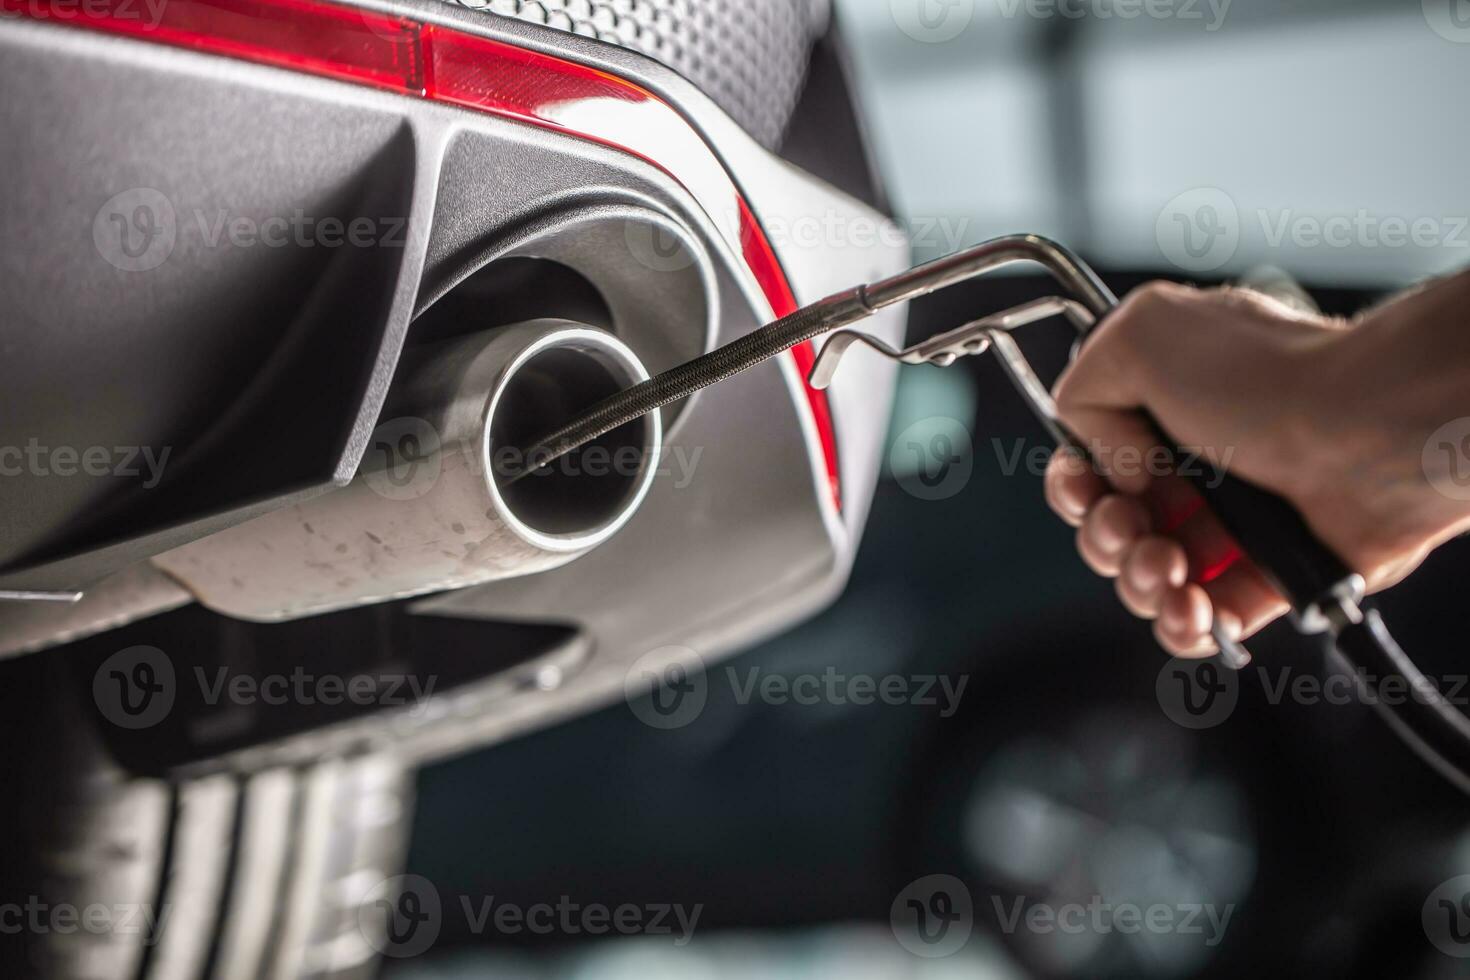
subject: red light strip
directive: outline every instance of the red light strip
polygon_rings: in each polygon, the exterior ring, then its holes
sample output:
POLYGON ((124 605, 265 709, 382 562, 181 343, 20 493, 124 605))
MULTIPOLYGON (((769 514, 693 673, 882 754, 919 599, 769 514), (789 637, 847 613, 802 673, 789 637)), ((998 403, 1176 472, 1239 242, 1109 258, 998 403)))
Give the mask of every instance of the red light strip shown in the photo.
POLYGON ((162 0, 158 5, 139 0, 0 0, 0 14, 92 29, 388 89, 422 92, 423 57, 419 41, 419 23, 370 11, 303 0, 162 0))
MULTIPOLYGON (((159 5, 133 0, 0 0, 0 14, 86 28, 385 89, 520 121, 591 140, 638 157, 668 173, 696 198, 730 245, 741 256, 776 318, 798 308, 790 284, 764 231, 718 156, 676 109, 648 89, 601 70, 448 27, 349 6, 306 0, 163 0, 159 5)), ((827 395, 804 384, 835 507, 841 504, 836 437, 827 395)), ((804 379, 815 358, 815 347, 808 341, 789 352, 804 379)))

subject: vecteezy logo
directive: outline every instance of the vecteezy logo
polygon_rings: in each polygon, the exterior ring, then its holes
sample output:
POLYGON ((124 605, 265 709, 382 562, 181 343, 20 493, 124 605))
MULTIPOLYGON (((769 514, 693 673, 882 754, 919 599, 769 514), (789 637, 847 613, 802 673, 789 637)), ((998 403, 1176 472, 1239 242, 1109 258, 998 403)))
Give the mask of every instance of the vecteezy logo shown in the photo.
POLYGON ((625 698, 634 715, 651 727, 663 730, 671 730, 685 727, 698 718, 703 711, 708 699, 708 682, 703 661, 697 652, 687 647, 672 646, 658 649, 644 655, 635 662, 625 676, 625 698))
POLYGON ((1445 424, 1433 433, 1424 446, 1421 463, 1427 479, 1436 490, 1448 498, 1461 501, 1470 500, 1470 417, 1462 417, 1445 424))
POLYGON ((441 475, 442 461, 440 436, 434 426, 424 419, 413 417, 399 417, 383 423, 373 432, 363 464, 363 478, 369 488, 386 499, 403 501, 422 497, 433 489, 441 475))
POLYGON ((1179 194, 1166 204, 1156 220, 1156 239, 1163 256, 1180 269, 1192 272, 1207 272, 1220 269, 1234 257, 1240 242, 1240 223, 1238 210, 1232 198, 1223 191, 1216 188, 1196 188, 1179 194))
POLYGON ((692 267, 696 262, 696 256, 681 237, 665 225, 648 221, 631 219, 625 222, 625 241, 634 260, 644 267, 655 272, 678 272, 692 267))
POLYGON ((1456 43, 1470 43, 1470 0, 1421 0, 1424 16, 1431 29, 1444 38, 1456 43))
POLYGON ((926 43, 942 43, 955 39, 968 28, 975 14, 975 0, 890 0, 891 15, 899 28, 907 35, 915 40, 926 43))
POLYGON ((943 958, 958 952, 968 940, 973 928, 973 904, 970 892, 964 882, 952 875, 936 874, 921 878, 911 883, 895 898, 890 910, 890 924, 896 939, 909 952, 924 958, 943 958))
POLYGON ((1213 660, 1170 659, 1160 672, 1156 681, 1156 696, 1164 712, 1171 720, 1185 728, 1200 730, 1214 727, 1222 723, 1233 713, 1239 698, 1239 680, 1237 672, 1221 666, 1213 660))
POLYGON ((152 727, 164 719, 172 709, 176 696, 175 673, 171 660, 158 648, 150 646, 134 646, 115 653, 103 662, 93 676, 93 696, 98 709, 107 720, 120 728, 136 730, 152 727))
POLYGON ((116 268, 129 272, 144 272, 157 268, 169 258, 175 246, 177 234, 177 221, 173 205, 165 195, 153 188, 133 188, 111 197, 95 215, 93 225, 93 242, 101 257, 116 268))
POLYGON ((1421 922, 1426 935, 1434 946, 1447 955, 1458 958, 1470 957, 1470 874, 1455 876, 1442 883, 1431 892, 1421 909, 1421 922))
POLYGON ((400 958, 417 956, 428 950, 438 938, 442 924, 442 906, 438 892, 433 883, 419 875, 401 875, 380 882, 366 893, 358 903, 358 928, 373 949, 386 956, 400 958))
POLYGON ((889 457, 890 470, 897 481, 908 493, 922 500, 944 500, 959 494, 969 484, 974 468, 973 448, 969 430, 955 418, 937 416, 921 420, 909 426, 899 434, 890 448, 889 457))

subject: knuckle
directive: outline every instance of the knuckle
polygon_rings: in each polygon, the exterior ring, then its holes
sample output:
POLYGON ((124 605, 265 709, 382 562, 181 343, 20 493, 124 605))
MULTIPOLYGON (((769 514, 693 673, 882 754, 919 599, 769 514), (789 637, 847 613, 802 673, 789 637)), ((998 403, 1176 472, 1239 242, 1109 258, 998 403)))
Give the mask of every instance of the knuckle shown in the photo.
MULTIPOLYGON (((1172 319, 1181 301, 1181 293, 1190 292, 1186 287, 1163 281, 1153 281, 1136 288, 1126 296, 1117 309, 1106 319, 1097 332, 1082 348, 1073 368, 1086 373, 1088 365, 1097 364, 1099 370, 1113 370, 1118 360, 1131 360, 1132 352, 1147 347, 1147 337, 1155 324, 1172 319)), ((1066 395, 1065 384, 1059 394, 1059 400, 1066 395)))
POLYGON ((1134 335, 1139 329, 1176 310, 1195 292, 1189 288, 1175 283, 1160 280, 1148 282, 1131 292, 1120 307, 1116 316, 1121 334, 1134 335))
MULTIPOLYGON (((1053 398, 1059 414, 1064 421, 1075 425, 1075 416, 1082 403, 1082 397, 1079 393, 1079 382, 1077 381, 1076 366, 1082 362, 1080 357, 1078 362, 1069 367, 1056 382, 1053 391, 1053 398)), ((1086 356, 1085 350, 1082 356, 1086 356)))
POLYGON ((1084 477, 1090 470, 1080 452, 1070 446, 1063 446, 1055 450, 1048 463, 1047 474, 1054 482, 1062 483, 1084 477))

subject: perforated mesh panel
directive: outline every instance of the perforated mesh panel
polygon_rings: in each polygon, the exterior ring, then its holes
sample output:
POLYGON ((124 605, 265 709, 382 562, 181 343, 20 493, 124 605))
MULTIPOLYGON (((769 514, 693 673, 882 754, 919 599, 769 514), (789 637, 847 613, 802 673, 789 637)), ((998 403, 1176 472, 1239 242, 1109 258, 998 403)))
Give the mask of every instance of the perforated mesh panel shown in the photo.
POLYGON ((811 44, 826 28, 831 0, 445 0, 455 4, 578 33, 645 53, 681 73, 705 92, 761 143, 773 149, 780 141, 797 102, 809 60, 811 44))

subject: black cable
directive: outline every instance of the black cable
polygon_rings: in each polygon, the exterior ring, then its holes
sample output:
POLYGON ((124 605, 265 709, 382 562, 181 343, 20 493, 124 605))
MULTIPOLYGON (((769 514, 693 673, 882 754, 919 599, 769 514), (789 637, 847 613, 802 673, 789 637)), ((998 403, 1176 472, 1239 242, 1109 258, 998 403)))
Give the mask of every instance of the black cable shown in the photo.
POLYGON ((1368 700, 1390 727, 1422 758, 1463 791, 1470 793, 1470 722, 1417 667, 1392 637, 1377 610, 1367 609, 1360 623, 1342 626, 1335 638, 1335 650, 1357 671, 1361 696, 1368 700))

